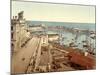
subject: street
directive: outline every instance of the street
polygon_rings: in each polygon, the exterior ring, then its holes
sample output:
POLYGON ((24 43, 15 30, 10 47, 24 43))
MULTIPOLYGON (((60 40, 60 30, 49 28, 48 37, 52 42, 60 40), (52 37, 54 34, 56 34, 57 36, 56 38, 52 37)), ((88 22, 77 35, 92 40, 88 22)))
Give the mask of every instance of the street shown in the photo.
POLYGON ((39 39, 40 38, 34 37, 25 45, 27 46, 22 47, 24 48, 19 49, 17 53, 13 55, 11 62, 12 60, 11 68, 12 66, 11 71, 13 73, 25 73, 25 71, 29 63, 30 59, 34 52, 34 55, 36 51, 39 43, 39 39))

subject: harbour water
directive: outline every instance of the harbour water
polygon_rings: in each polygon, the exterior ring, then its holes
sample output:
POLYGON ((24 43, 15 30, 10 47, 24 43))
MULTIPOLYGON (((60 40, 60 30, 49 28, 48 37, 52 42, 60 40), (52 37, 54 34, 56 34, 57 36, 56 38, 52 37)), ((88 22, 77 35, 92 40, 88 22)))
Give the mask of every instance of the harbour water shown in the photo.
MULTIPOLYGON (((73 33, 69 31, 65 31, 61 30, 62 31, 58 30, 46 30, 46 32, 50 34, 51 33, 59 34, 64 38, 60 41, 60 45, 61 44, 68 46, 70 46, 68 45, 72 42, 76 43, 74 44, 77 45, 76 47, 82 50, 86 50, 87 49, 83 47, 84 42, 82 41, 87 41, 89 46, 92 48, 90 49, 94 49, 94 53, 96 51, 95 48, 96 46, 95 45, 96 39, 91 38, 91 34, 89 33, 81 33, 81 32, 77 34, 78 33, 73 33), (77 35, 77 39, 76 37, 77 35)), ((71 28, 69 29, 75 28, 76 30, 76 28, 80 30, 87 30, 95 32, 95 24, 93 23, 75 23, 61 22, 54 22, 40 21, 28 21, 28 23, 27 21, 28 25, 33 25, 46 24, 44 25, 52 27, 59 26, 64 26, 66 28, 71 28)))
POLYGON ((27 21, 28 25, 35 25, 44 24, 48 26, 65 26, 67 28, 73 28, 86 29, 95 31, 95 23, 80 23, 66 22, 57 22, 43 21, 27 21))

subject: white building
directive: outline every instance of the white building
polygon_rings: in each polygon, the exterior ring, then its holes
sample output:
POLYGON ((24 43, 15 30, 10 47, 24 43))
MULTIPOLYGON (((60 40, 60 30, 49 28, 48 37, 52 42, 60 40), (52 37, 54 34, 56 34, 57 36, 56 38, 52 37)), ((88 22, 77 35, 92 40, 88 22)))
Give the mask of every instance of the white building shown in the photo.
POLYGON ((58 34, 48 34, 48 41, 52 41, 50 42, 55 41, 59 40, 59 38, 60 38, 58 34))
POLYGON ((48 46, 48 35, 41 35, 41 40, 42 46, 48 46))

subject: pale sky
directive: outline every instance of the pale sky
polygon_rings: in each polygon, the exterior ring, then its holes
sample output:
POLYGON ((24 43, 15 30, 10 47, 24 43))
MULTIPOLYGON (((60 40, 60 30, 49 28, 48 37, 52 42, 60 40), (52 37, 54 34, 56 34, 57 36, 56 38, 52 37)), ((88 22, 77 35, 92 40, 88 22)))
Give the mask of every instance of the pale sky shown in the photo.
POLYGON ((24 16, 26 19, 26 20, 41 21, 49 21, 64 22, 73 22, 88 23, 95 23, 95 7, 93 6, 87 6, 73 5, 57 4, 43 3, 29 2, 13 1, 12 4, 12 16, 18 15, 17 14, 18 12, 23 11, 24 11, 24 16))

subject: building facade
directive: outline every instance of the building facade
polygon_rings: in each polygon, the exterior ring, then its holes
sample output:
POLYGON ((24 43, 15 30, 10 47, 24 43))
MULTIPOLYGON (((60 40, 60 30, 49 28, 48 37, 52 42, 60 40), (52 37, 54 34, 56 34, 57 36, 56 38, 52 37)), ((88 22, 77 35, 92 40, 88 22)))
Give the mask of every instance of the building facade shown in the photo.
POLYGON ((28 32, 27 27, 26 21, 23 16, 23 13, 25 12, 22 11, 18 13, 18 16, 13 16, 13 19, 11 21, 11 44, 12 52, 15 52, 19 50, 19 49, 25 45, 26 41, 30 39, 29 35, 30 37, 30 32, 28 32))

